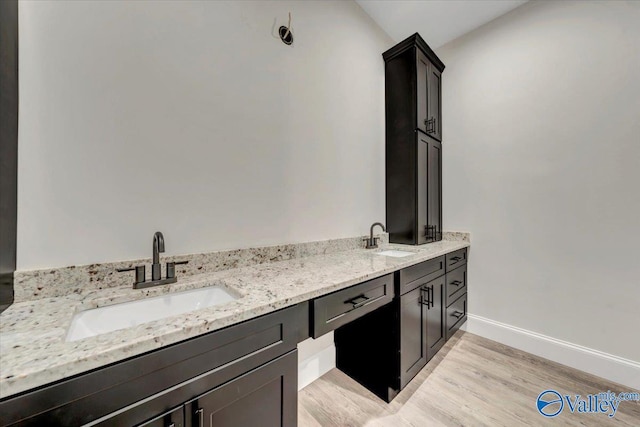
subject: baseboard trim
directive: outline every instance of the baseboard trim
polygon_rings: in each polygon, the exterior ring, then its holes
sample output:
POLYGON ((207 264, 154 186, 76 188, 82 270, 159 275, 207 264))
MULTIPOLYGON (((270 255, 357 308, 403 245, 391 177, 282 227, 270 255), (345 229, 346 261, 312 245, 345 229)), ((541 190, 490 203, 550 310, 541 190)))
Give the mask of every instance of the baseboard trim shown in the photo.
MULTIPOLYGON (((539 356, 589 373, 640 391, 640 363, 544 335, 476 315, 468 314, 468 320, 462 329, 472 333, 539 356)), ((614 390, 619 392, 628 390, 614 390)))
POLYGON ((298 390, 302 389, 316 380, 336 366, 336 349, 334 344, 327 347, 298 363, 298 390))

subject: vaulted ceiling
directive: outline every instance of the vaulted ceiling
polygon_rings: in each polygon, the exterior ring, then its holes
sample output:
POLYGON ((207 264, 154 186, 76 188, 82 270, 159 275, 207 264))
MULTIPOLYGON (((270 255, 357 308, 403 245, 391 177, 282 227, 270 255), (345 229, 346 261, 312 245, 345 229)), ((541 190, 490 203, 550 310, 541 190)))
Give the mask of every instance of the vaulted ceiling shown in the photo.
POLYGON ((355 0, 389 36, 398 42, 418 31, 432 48, 437 48, 458 37, 504 14, 526 2, 527 0, 419 0, 413 1, 399 0, 355 0))

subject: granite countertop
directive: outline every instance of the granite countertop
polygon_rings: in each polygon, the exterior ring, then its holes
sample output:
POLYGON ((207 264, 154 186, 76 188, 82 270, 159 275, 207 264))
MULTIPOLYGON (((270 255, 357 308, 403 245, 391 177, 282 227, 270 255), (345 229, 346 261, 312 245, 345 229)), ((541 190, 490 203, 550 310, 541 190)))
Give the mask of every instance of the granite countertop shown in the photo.
POLYGON ((62 296, 15 303, 0 315, 0 399, 171 344, 222 328, 341 289, 468 246, 470 242, 444 240, 424 246, 385 245, 375 250, 358 249, 243 267, 180 278, 176 284, 138 290, 127 287, 94 289, 62 296), (66 342, 65 338, 73 316, 79 311, 184 290, 201 288, 214 285, 224 286, 241 297, 235 301, 76 341, 66 342), (375 254, 386 249, 395 249, 414 252, 410 257, 394 258, 375 254))

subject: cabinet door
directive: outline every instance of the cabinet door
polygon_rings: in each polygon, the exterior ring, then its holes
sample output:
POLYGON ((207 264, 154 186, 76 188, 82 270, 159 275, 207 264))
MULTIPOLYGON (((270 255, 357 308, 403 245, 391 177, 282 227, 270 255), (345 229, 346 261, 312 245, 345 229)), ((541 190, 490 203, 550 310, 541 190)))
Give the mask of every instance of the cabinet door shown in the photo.
POLYGON ((442 150, 441 143, 429 138, 427 150, 427 165, 426 169, 427 179, 427 217, 426 240, 428 242, 438 241, 442 240, 442 150))
POLYGON ((400 389, 404 388, 409 381, 424 367, 427 361, 427 347, 426 308, 426 301, 423 296, 423 287, 420 286, 400 297, 400 389))
POLYGON ((429 228, 428 208, 429 172, 429 144, 430 138, 416 131, 417 139, 417 153, 416 178, 417 182, 416 189, 417 206, 416 231, 416 244, 422 244, 430 242, 435 240, 427 238, 432 234, 432 229, 429 228))
POLYGON ((427 82, 428 109, 428 115, 427 119, 428 123, 427 130, 428 134, 439 141, 443 140, 442 139, 441 103, 441 96, 442 92, 441 85, 441 73, 430 63, 427 82))
POLYGON ((163 414, 151 420, 139 425, 139 427, 184 427, 184 408, 182 405, 181 407, 163 414))
POLYGON ((416 231, 417 235, 417 244, 429 243, 442 240, 442 154, 441 143, 418 132, 417 133, 417 211, 416 231))
POLYGON ((297 350, 293 350, 285 355, 263 365, 191 401, 186 403, 186 425, 202 427, 251 427, 255 426, 274 427, 294 427, 297 423, 297 350))
POLYGON ((446 340, 445 315, 445 285, 446 281, 444 276, 425 284, 428 301, 426 317, 426 324, 427 326, 426 337, 427 349, 426 347, 427 360, 430 360, 444 344, 446 340))
POLYGON ((426 133, 428 132, 428 124, 429 114, 428 110, 429 96, 429 75, 430 63, 426 56, 421 51, 416 49, 416 71, 417 69, 416 78, 416 106, 417 118, 416 128, 426 133))

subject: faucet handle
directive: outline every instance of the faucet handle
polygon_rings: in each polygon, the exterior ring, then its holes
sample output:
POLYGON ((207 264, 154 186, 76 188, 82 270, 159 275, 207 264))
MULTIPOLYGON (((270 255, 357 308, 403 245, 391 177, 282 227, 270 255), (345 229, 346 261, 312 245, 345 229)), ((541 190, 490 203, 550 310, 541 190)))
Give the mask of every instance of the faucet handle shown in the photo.
POLYGON ((146 279, 145 270, 145 266, 143 265, 141 266, 136 266, 128 268, 118 269, 117 268, 117 272, 123 272, 134 271, 135 269, 135 283, 144 283, 146 279))
POLYGON ((171 279, 176 277, 175 266, 178 265, 183 265, 188 263, 190 261, 186 260, 185 261, 173 262, 167 262, 166 265, 166 273, 167 279, 171 279))

